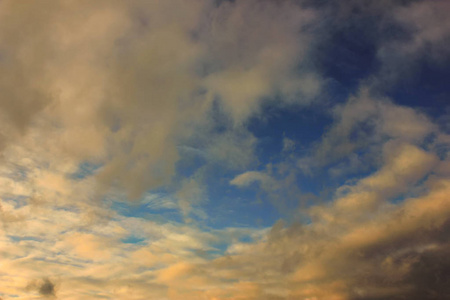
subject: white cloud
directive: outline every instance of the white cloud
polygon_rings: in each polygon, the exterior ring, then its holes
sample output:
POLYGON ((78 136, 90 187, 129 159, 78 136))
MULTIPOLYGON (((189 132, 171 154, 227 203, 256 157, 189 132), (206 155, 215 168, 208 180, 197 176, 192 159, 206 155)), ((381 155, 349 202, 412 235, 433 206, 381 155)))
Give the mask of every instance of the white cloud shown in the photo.
POLYGON ((235 185, 240 187, 244 186, 248 186, 253 183, 255 182, 259 182, 263 185, 270 185, 273 181, 273 179, 268 175, 264 173, 256 171, 249 171, 235 177, 235 178, 230 181, 230 184, 235 185))

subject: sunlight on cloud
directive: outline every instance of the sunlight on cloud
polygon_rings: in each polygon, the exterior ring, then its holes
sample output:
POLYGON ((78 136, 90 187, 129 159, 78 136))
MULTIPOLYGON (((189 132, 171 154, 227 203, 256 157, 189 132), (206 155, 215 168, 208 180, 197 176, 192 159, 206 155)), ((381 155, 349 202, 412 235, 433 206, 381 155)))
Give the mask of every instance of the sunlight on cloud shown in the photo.
POLYGON ((349 0, 335 4, 331 1, 188 1, 24 1, 0 0, 0 215, 0 299, 201 299, 218 300, 345 299, 443 299, 449 296, 450 159, 448 88, 440 83, 448 66, 447 44, 450 32, 445 12, 450 8, 445 1, 385 1, 371 5, 349 0), (421 85, 401 80, 408 71, 421 85), (419 72, 435 73, 431 82, 419 72), (369 42, 359 34, 367 32, 369 42), (367 72, 357 71, 367 65, 367 72))

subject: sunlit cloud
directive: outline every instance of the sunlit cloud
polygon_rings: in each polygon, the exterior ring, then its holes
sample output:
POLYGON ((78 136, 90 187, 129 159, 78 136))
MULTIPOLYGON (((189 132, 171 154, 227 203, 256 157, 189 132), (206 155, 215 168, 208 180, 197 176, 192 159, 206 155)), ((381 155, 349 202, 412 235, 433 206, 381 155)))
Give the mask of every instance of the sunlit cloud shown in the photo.
POLYGON ((445 299, 449 297, 450 169, 450 140, 448 72, 450 27, 447 16, 450 8, 446 1, 381 1, 371 4, 353 0, 339 1, 180 1, 24 1, 0 0, 0 241, 0 299, 126 299, 291 300, 445 299))

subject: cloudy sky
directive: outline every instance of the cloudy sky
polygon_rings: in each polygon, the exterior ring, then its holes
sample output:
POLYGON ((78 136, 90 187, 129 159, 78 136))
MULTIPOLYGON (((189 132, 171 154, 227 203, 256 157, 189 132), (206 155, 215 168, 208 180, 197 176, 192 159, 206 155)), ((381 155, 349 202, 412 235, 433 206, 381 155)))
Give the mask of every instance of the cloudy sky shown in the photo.
POLYGON ((450 299, 450 17, 450 1, 442 0, 329 0, 127 0, 0 0, 0 299, 234 300, 317 300, 450 299))

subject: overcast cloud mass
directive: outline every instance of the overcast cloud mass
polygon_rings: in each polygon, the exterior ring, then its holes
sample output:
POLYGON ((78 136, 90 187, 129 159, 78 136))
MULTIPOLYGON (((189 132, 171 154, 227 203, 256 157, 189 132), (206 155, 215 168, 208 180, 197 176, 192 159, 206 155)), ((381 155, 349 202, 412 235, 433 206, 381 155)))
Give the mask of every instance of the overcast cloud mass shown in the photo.
POLYGON ((295 0, 97 0, 0 0, 0 299, 237 300, 313 300, 450 299, 450 38, 450 0, 313 1, 295 0))

